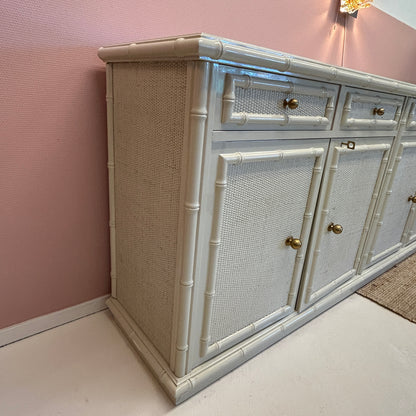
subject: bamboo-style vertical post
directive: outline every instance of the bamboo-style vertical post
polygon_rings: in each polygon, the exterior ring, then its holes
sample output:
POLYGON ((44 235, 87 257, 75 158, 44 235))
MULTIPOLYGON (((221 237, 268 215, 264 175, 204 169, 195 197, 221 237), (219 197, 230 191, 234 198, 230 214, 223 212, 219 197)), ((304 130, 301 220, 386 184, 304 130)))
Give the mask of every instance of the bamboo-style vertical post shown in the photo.
POLYGON ((106 63, 106 91, 107 113, 107 132, 108 154, 108 167, 109 189, 109 216, 110 238, 110 248, 111 252, 110 256, 111 262, 111 291, 112 297, 117 298, 117 292, 116 255, 116 237, 115 204, 115 171, 114 148, 114 129, 113 108, 114 104, 113 89, 113 68, 111 63, 106 63))
MULTIPOLYGON (((386 143, 386 149, 383 155, 379 170, 375 187, 373 191, 369 209, 368 214, 366 218, 363 230, 363 235, 367 235, 369 231, 373 212, 380 194, 380 190, 381 186, 384 176, 384 172, 386 168, 389 158, 389 153, 391 146, 386 143)), ((355 260, 353 268, 357 270, 358 274, 361 271, 360 266, 366 240, 361 238, 357 253, 358 254, 355 260)))
POLYGON ((188 338, 191 304, 193 290, 196 238, 200 207, 200 187, 201 171, 206 122, 208 112, 207 108, 209 84, 209 62, 196 62, 192 75, 191 106, 189 116, 189 149, 184 208, 184 222, 182 268, 179 284, 178 309, 178 323, 176 331, 176 347, 174 372, 177 377, 185 376, 188 350, 188 338))

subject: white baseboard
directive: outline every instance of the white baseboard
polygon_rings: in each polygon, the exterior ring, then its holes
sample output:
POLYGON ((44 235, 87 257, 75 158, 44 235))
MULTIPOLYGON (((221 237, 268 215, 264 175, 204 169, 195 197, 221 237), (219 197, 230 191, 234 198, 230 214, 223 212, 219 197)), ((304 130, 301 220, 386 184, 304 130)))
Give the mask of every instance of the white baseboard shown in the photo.
POLYGON ((20 323, 0 330, 0 347, 47 330, 64 324, 102 310, 106 309, 107 307, 105 303, 109 296, 106 295, 65 309, 35 318, 20 323))

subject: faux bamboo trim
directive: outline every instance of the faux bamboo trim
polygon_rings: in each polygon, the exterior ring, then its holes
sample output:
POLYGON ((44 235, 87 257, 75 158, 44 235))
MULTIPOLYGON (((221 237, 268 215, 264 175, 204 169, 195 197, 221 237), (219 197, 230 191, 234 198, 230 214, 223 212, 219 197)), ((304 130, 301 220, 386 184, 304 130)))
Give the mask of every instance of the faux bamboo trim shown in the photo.
POLYGON ((354 102, 370 104, 377 105, 385 105, 400 106, 403 104, 403 100, 399 99, 381 97, 377 95, 370 95, 372 96, 363 95, 359 93, 347 93, 352 96, 352 101, 354 102))
POLYGON ((265 70, 291 74, 297 74, 332 82, 370 89, 374 89, 399 94, 416 96, 416 86, 408 83, 368 74, 346 68, 338 67, 312 60, 288 55, 280 52, 245 44, 203 33, 190 35, 100 48, 98 54, 101 59, 106 62, 126 62, 151 60, 192 59, 200 59, 216 61, 226 63, 237 63, 245 67, 261 67, 265 70))
POLYGON ((408 244, 412 244, 416 239, 416 234, 412 234, 409 238, 408 244))
POLYGON ((137 352, 148 364, 153 373, 174 403, 179 404, 264 350, 353 293, 379 275, 416 251, 416 245, 412 244, 388 258, 381 261, 366 270, 354 279, 345 283, 329 295, 302 312, 290 314, 287 318, 266 328, 238 345, 233 347, 193 370, 186 377, 178 378, 172 373, 167 364, 115 298, 109 299, 107 303, 116 320, 137 352))
MULTIPOLYGON (((382 223, 381 219, 384 212, 385 203, 381 208, 381 210, 377 210, 374 214, 373 221, 376 225, 375 227, 370 226, 369 233, 367 238, 366 245, 370 243, 370 247, 374 246, 376 236, 377 228, 381 227, 382 223)), ((370 250, 367 246, 364 248, 364 252, 361 258, 361 262, 358 272, 360 273, 370 262, 370 260, 374 254, 370 250)), ((393 172, 393 168, 387 168, 386 171, 384 181, 388 184, 390 184, 393 172)), ((385 193, 387 199, 391 194, 392 192, 390 188, 387 192, 381 191, 381 194, 385 193)), ((397 160, 397 154, 395 160, 401 161, 399 157, 397 160)))
POLYGON ((313 216, 322 176, 325 150, 322 147, 319 152, 315 152, 316 158, 311 181, 311 185, 308 196, 301 232, 301 239, 304 243, 296 256, 294 271, 295 279, 292 279, 292 282, 289 294, 288 303, 292 308, 295 308, 298 292, 305 256, 306 246, 308 242, 313 221, 313 216))
MULTIPOLYGON (((322 237, 322 233, 318 233, 314 248, 313 253, 312 263, 308 273, 306 275, 306 279, 307 283, 304 302, 306 304, 310 302, 312 294, 312 277, 314 277, 317 260, 320 253, 320 245, 322 237)), ((338 163, 340 155, 340 147, 335 147, 334 153, 329 170, 330 174, 329 175, 327 187, 328 190, 332 189, 335 175, 338 169, 338 163)), ((328 207, 330 191, 325 196, 323 208, 322 207, 319 224, 321 230, 323 226, 327 221, 327 217, 329 212, 328 207)))
MULTIPOLYGON (((389 147, 385 149, 380 166, 371 200, 363 229, 363 235, 367 235, 369 231, 372 220, 372 213, 374 212, 384 178, 383 174, 385 171, 388 163, 389 157, 391 151, 391 147, 392 146, 388 145, 389 147)), ((357 273, 361 273, 360 265, 361 263, 361 257, 364 251, 366 240, 362 238, 360 241, 357 252, 358 254, 355 260, 353 268, 357 270, 357 273)))
MULTIPOLYGON (((398 152, 394 160, 394 163, 392 169, 388 169, 386 181, 387 181, 388 185, 387 189, 385 193, 385 200, 381 209, 379 213, 376 213, 375 217, 376 227, 372 227, 372 233, 368 238, 370 242, 368 253, 363 259, 363 267, 373 261, 377 258, 379 258, 380 255, 374 256, 374 250, 375 244, 377 240, 379 232, 383 223, 384 214, 388 199, 389 199, 392 193, 392 188, 395 175, 399 164, 402 158, 404 148, 402 142, 399 147, 398 152)), ((399 243, 398 245, 394 246, 395 250, 399 248, 403 244, 399 243)), ((386 250, 385 255, 390 254, 390 250, 386 250)), ((393 247, 391 251, 393 253, 393 247)), ((380 253, 381 256, 384 253, 380 253)))
POLYGON ((393 120, 365 120, 361 119, 349 118, 348 121, 344 122, 341 127, 356 128, 372 128, 395 129, 398 123, 397 121, 393 120))
POLYGON ((411 105, 407 120, 407 122, 406 126, 407 130, 416 130, 416 119, 415 121, 416 113, 416 104, 414 101, 411 105))
POLYGON ((405 245, 409 243, 411 238, 414 234, 415 233, 414 229, 415 227, 416 209, 415 204, 412 203, 408 217, 405 227, 405 231, 403 234, 401 241, 403 245, 405 245))
POLYGON ((312 223, 312 213, 318 190, 322 171, 324 148, 309 148, 280 151, 268 151, 225 154, 221 154, 218 159, 215 193, 215 201, 208 261, 208 274, 206 288, 204 296, 204 316, 200 341, 200 356, 204 357, 218 352, 238 342, 248 335, 256 332, 260 329, 293 311, 296 300, 296 289, 299 283, 304 257, 304 252, 312 223), (222 217, 224 209, 224 201, 227 184, 227 173, 229 164, 235 165, 252 162, 258 162, 271 160, 278 161, 312 156, 316 158, 311 181, 311 186, 307 201, 301 233, 301 238, 305 243, 296 255, 290 290, 287 305, 264 318, 244 328, 223 340, 210 344, 211 340, 210 333, 213 302, 215 295, 215 289, 218 257, 221 240, 222 217))
MULTIPOLYGON (((329 190, 333 189, 333 185, 336 172, 337 172, 340 155, 344 153, 355 152, 375 151, 382 150, 386 152, 392 147, 388 144, 377 144, 373 145, 362 145, 356 146, 354 150, 344 147, 335 146, 334 152, 329 170, 329 174, 327 186, 328 191, 325 195, 319 222, 319 229, 322 230, 328 221, 330 192, 329 190)), ((313 276, 315 275, 318 258, 321 253, 320 246, 323 234, 321 231, 317 236, 313 253, 312 262, 308 272, 305 277, 305 281, 307 282, 304 300, 305 305, 314 301, 315 301, 333 289, 334 286, 342 283, 347 277, 344 275, 340 277, 323 288, 313 292, 313 276)), ((353 269, 348 277, 351 278, 356 273, 356 269, 353 269)), ((385 155, 383 155, 384 160, 385 155)))
POLYGON ((327 285, 320 289, 310 294, 309 299, 308 297, 307 303, 313 303, 327 294, 334 290, 334 289, 350 279, 356 274, 356 269, 351 269, 351 270, 332 281, 327 285))
MULTIPOLYGON (((176 346, 176 339, 178 332, 178 318, 180 306, 180 296, 181 286, 180 282, 182 274, 183 242, 183 236, 187 209, 180 209, 186 205, 186 189, 187 185, 186 180, 182 179, 179 192, 180 196, 179 205, 179 211, 177 237, 176 241, 177 245, 175 275, 175 282, 173 302, 171 337, 169 364, 171 371, 175 371, 177 351, 176 346)), ((181 172, 188 172, 188 155, 189 143, 192 139, 189 134, 190 122, 190 113, 193 88, 195 62, 187 62, 186 69, 186 89, 184 113, 184 127, 182 148, 183 150, 181 158, 181 172)))
POLYGON ((400 241, 399 243, 398 243, 386 250, 370 258, 373 263, 377 262, 381 259, 386 257, 395 252, 399 250, 403 245, 400 241))
MULTIPOLYGON (((385 200, 382 207, 375 229, 373 233, 369 238, 370 243, 368 256, 365 265, 372 262, 391 253, 393 250, 393 248, 377 255, 376 256, 374 251, 376 242, 381 228, 383 224, 383 220, 386 206, 387 206, 387 202, 390 197, 392 193, 392 188, 394 180, 395 175, 397 171, 399 164, 403 157, 403 153, 406 148, 416 148, 416 142, 401 142, 399 146, 398 152, 395 158, 394 165, 391 172, 388 184, 388 188, 385 194, 385 200)), ((401 242, 400 242, 394 246, 395 250, 399 249, 405 242, 405 238, 402 238, 401 242)))
POLYGON ((200 355, 207 358, 212 357, 221 352, 226 350, 241 341, 263 329, 281 319, 287 316, 291 313, 293 313, 293 307, 289 306, 285 306, 280 308, 274 312, 259 320, 245 327, 229 336, 225 338, 208 345, 204 351, 204 355, 200 355))
POLYGON ((393 129, 398 125, 403 105, 403 100, 381 97, 376 95, 372 96, 363 95, 358 93, 347 93, 341 120, 341 127, 350 128, 378 128, 393 129), (349 117, 354 102, 375 105, 373 106, 384 105, 389 105, 397 107, 393 120, 381 120, 376 118, 372 119, 358 119, 349 117))
POLYGON ((106 64, 106 90, 107 112, 107 128, 108 160, 109 196, 109 213, 110 221, 109 219, 110 235, 110 252, 111 270, 110 274, 111 278, 111 291, 112 297, 117 298, 117 284, 116 261, 116 233, 115 210, 115 172, 114 149, 114 121, 113 108, 114 104, 113 89, 113 77, 112 64, 106 64))
POLYGON ((325 87, 316 87, 284 81, 275 81, 253 77, 246 75, 235 75, 227 74, 224 87, 222 121, 224 123, 231 123, 240 125, 251 124, 277 124, 281 126, 326 126, 330 124, 335 107, 335 95, 330 93, 325 87), (236 102, 236 98, 235 91, 237 87, 247 89, 251 88, 276 91, 288 94, 308 95, 323 98, 327 98, 327 103, 325 109, 324 116, 297 116, 284 113, 272 115, 247 113, 243 112, 235 113, 234 109, 236 102))
POLYGON ((177 377, 185 376, 188 351, 189 347, 188 342, 191 304, 193 291, 194 273, 195 243, 200 209, 199 198, 201 173, 200 168, 202 164, 203 145, 205 137, 205 129, 208 111, 207 106, 208 95, 209 73, 208 63, 200 62, 195 65, 192 84, 191 98, 192 106, 189 117, 189 137, 193 139, 189 140, 188 171, 186 186, 184 208, 185 212, 184 219, 183 251, 182 256, 182 270, 179 283, 178 314, 178 321, 176 337, 175 372, 177 377))

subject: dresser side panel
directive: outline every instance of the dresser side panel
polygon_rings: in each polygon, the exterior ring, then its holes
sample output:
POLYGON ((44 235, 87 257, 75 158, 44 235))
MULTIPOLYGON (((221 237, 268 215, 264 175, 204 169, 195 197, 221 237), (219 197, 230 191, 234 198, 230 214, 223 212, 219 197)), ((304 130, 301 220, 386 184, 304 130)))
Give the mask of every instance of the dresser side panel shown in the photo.
POLYGON ((180 213, 181 167, 185 121, 187 69, 185 62, 154 62, 150 63, 115 63, 113 69, 114 105, 115 194, 117 298, 138 326, 168 362, 170 356, 175 284, 177 267, 178 231, 180 213))

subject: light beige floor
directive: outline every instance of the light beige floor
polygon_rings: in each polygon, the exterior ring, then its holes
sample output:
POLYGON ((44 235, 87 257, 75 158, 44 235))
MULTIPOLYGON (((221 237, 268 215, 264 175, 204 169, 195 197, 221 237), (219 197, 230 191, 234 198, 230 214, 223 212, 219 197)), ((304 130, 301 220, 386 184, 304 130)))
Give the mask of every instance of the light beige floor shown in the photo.
POLYGON ((0 349, 0 415, 5 416, 34 416, 65 415, 75 416, 204 415, 315 416, 319 415, 342 416, 407 416, 416 415, 416 325, 357 295, 354 295, 176 408, 171 404, 150 374, 125 341, 107 310, 10 345, 0 349))

